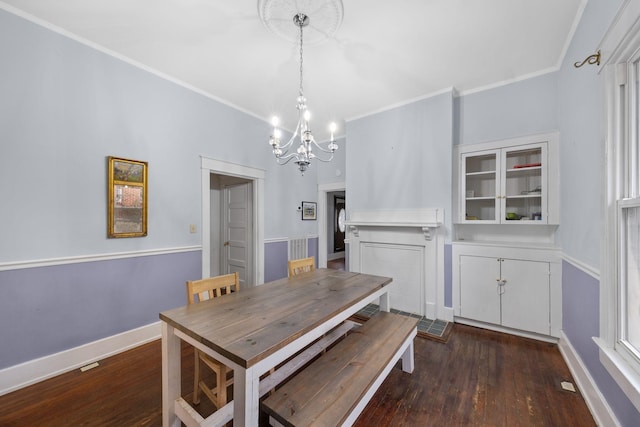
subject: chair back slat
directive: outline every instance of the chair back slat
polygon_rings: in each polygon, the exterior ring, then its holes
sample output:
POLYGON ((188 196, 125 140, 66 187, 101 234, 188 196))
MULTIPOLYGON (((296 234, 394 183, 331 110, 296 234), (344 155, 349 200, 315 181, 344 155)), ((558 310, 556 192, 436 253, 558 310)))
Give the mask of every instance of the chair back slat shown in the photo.
POLYGON ((187 290, 187 298, 189 304, 214 298, 233 292, 237 292, 240 288, 239 281, 239 276, 238 272, 230 274, 186 282, 187 290))
POLYGON ((290 277, 306 272, 310 272, 315 270, 315 259, 312 255, 311 257, 294 260, 288 260, 288 276, 290 277))

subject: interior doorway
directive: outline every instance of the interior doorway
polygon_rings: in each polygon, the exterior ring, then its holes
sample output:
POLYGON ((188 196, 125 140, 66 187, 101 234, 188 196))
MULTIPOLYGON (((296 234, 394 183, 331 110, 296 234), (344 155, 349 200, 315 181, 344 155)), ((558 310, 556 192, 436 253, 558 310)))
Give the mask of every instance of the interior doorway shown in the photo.
POLYGON ((345 182, 339 182, 337 183, 325 184, 319 185, 318 190, 318 266, 321 268, 326 268, 328 259, 336 259, 345 258, 346 250, 346 244, 344 250, 336 252, 334 245, 336 237, 335 234, 338 228, 339 212, 336 212, 336 197, 344 203, 343 218, 343 223, 346 231, 347 206, 345 182))
POLYGON ((210 246, 210 276, 214 276, 238 272, 241 287, 253 282, 252 259, 254 250, 253 233, 253 183, 249 179, 211 173, 210 178, 210 227, 211 233, 210 246))
POLYGON ((252 286, 264 283, 264 171, 257 169, 201 157, 202 181, 202 278, 237 271, 243 276, 244 285, 252 286))
POLYGON ((345 257, 346 216, 346 200, 344 191, 328 192, 327 195, 328 213, 331 212, 330 216, 327 217, 327 237, 329 240, 327 247, 328 251, 327 256, 328 261, 345 257))

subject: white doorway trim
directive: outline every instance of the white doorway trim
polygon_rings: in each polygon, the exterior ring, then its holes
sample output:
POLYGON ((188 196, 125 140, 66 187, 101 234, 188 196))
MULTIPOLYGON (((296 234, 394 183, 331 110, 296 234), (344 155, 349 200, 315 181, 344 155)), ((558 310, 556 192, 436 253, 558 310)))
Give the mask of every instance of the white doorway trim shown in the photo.
POLYGON ((318 254, 318 268, 327 268, 327 255, 328 251, 327 232, 328 225, 327 210, 327 195, 329 192, 340 191, 345 191, 346 187, 345 182, 339 182, 335 183, 323 184, 318 185, 318 254))
POLYGON ((264 170, 248 167, 201 156, 201 166, 202 216, 201 220, 202 242, 202 276, 207 278, 210 274, 210 254, 211 250, 210 225, 210 174, 215 174, 239 177, 253 181, 253 219, 254 223, 253 236, 254 245, 252 266, 254 283, 249 285, 263 284, 264 280, 264 184, 265 174, 264 170))

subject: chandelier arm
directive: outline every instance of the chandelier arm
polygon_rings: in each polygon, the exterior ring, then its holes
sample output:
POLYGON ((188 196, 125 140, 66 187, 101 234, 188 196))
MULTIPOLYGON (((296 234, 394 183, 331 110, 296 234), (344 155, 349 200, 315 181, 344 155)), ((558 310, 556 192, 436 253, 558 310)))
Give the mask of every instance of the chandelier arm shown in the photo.
POLYGON ((276 160, 279 165, 285 165, 291 161, 293 159, 298 157, 297 154, 298 153, 289 153, 291 154, 285 156, 283 155, 276 157, 276 160))
POLYGON ((280 146, 280 148, 285 150, 285 151, 284 155, 292 145, 297 135, 297 134, 294 133, 294 134, 286 144, 280 146))
POLYGON ((332 155, 334 151, 331 151, 333 150, 323 148, 320 144, 325 144, 323 143, 318 143, 314 140, 312 140, 312 142, 315 146, 316 147, 323 152, 328 153, 332 153, 332 155))
POLYGON ((326 163, 331 162, 334 156, 334 155, 332 152, 331 155, 328 159, 324 159, 316 155, 314 155, 314 159, 316 159, 322 162, 326 163))
POLYGON ((298 123, 296 127, 294 132, 288 142, 283 145, 280 146, 280 148, 285 150, 286 151, 282 154, 284 155, 292 145, 294 141, 299 134, 298 132, 300 128, 301 124, 302 118, 299 118, 298 123))

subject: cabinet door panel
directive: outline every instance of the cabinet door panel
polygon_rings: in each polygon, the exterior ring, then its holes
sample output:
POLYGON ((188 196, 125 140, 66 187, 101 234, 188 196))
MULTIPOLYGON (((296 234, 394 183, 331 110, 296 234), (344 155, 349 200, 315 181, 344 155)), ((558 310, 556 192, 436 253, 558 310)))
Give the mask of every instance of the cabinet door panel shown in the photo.
POLYGON ((461 158, 462 180, 461 194, 462 192, 461 205, 462 209, 460 221, 476 221, 495 222, 499 219, 498 212, 498 199, 497 197, 500 183, 500 179, 498 173, 499 163, 498 150, 464 154, 461 158))
POLYGON ((523 218, 530 220, 537 220, 547 224, 546 201, 547 194, 546 187, 546 170, 547 166, 546 143, 519 146, 515 148, 506 149, 502 150, 501 169, 502 186, 500 193, 502 200, 502 222, 517 220, 523 218))
POLYGON ((550 284, 549 263, 543 262, 504 259, 501 264, 501 276, 505 283, 502 298, 502 325, 508 327, 545 334, 550 334, 549 299, 549 288, 550 284))
POLYGON ((498 293, 498 283, 496 279, 499 278, 499 263, 496 258, 481 257, 475 256, 460 256, 460 312, 461 316, 467 318, 495 324, 500 324, 500 296, 498 293))

